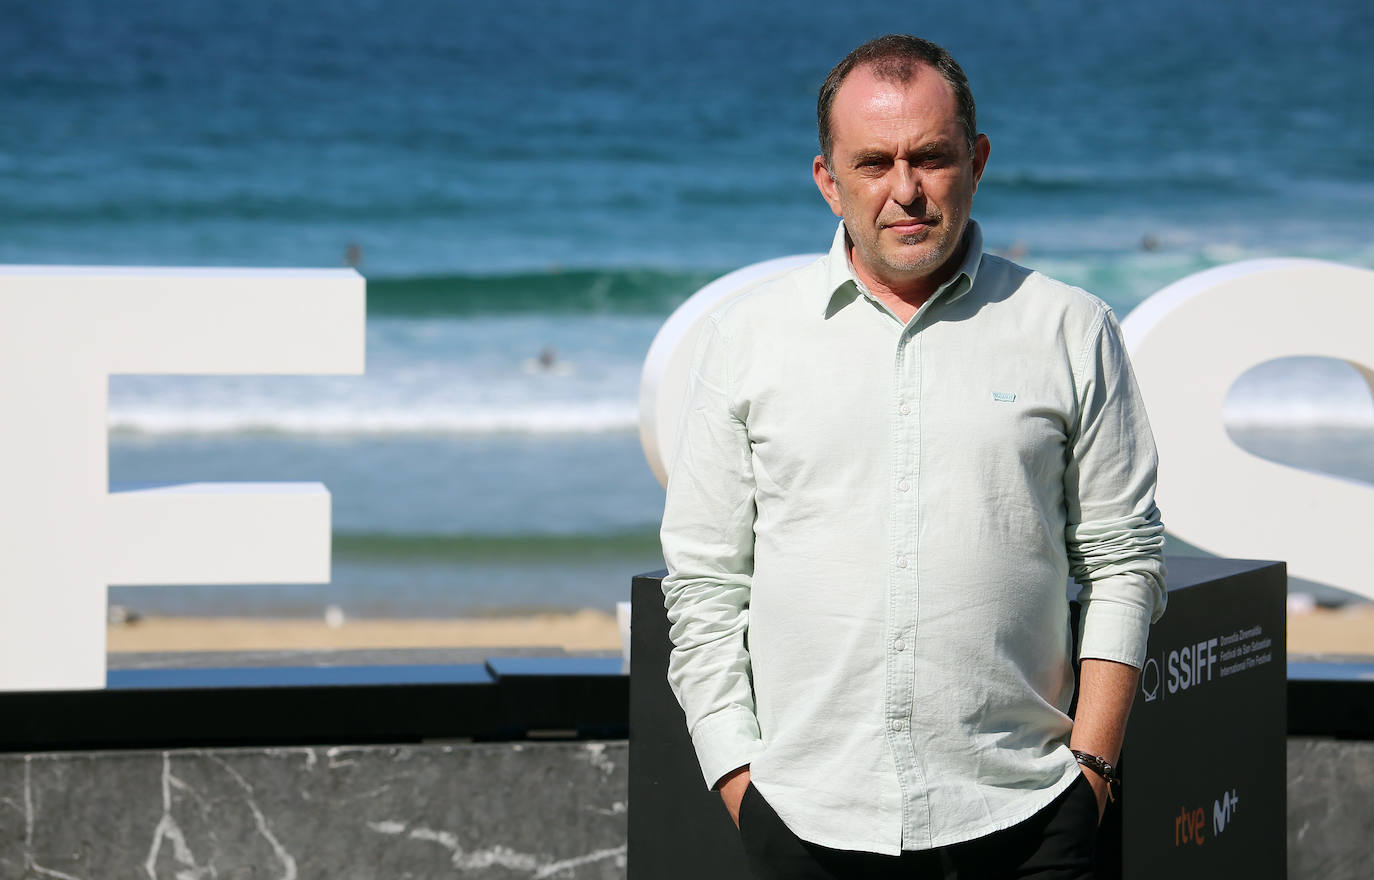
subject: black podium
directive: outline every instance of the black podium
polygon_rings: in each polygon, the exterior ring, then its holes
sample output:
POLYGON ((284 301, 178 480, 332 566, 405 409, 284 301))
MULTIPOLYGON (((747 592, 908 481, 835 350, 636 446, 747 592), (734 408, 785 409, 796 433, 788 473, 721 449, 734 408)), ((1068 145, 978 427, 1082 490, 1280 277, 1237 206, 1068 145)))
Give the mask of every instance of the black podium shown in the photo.
MULTIPOLYGON (((1285 872, 1286 660, 1286 568, 1283 563, 1201 558, 1169 558, 1169 609, 1152 631, 1122 758, 1124 794, 1106 816, 1100 838, 1099 875, 1105 880, 1215 880, 1219 877, 1282 878, 1285 872)), ((665 679, 670 642, 662 601, 661 572, 633 579, 630 732, 629 880, 749 880, 738 836, 715 792, 706 791, 680 710, 665 679)))

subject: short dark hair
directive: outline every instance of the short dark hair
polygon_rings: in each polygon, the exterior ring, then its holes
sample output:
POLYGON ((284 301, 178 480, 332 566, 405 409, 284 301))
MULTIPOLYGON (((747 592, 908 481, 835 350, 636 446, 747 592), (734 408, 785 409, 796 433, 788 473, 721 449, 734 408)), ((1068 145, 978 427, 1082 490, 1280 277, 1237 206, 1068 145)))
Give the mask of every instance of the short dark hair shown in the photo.
POLYGON ((905 34, 890 34, 869 41, 853 50, 831 70, 820 88, 817 106, 818 133, 822 155, 829 167, 833 142, 831 112, 835 97, 844 80, 858 67, 871 66, 875 75, 883 80, 905 84, 915 76, 919 65, 926 65, 938 71, 954 91, 959 118, 971 154, 975 149, 977 134, 975 102, 966 76, 959 65, 946 49, 930 41, 905 34))

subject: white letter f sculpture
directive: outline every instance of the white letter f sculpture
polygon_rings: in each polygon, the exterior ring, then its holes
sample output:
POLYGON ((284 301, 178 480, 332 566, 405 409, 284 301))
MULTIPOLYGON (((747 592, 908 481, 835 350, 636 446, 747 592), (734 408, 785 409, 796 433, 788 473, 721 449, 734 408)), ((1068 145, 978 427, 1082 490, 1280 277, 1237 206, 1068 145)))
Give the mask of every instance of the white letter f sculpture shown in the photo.
POLYGON ((121 488, 108 483, 107 397, 110 374, 354 374, 363 372, 365 344, 365 281, 353 270, 254 270, 0 266, 0 690, 99 689, 106 685, 106 587, 112 585, 215 583, 328 582, 330 565, 330 497, 319 483, 189 484, 121 488))

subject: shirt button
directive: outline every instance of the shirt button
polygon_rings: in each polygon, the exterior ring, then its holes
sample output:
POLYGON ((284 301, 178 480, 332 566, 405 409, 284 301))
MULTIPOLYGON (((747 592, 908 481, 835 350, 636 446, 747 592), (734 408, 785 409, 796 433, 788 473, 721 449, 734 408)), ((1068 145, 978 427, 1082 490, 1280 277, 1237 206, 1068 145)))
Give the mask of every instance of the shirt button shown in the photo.
POLYGON ((897 567, 904 569, 908 567, 908 558, 905 556, 900 556, 896 561, 897 567))
POLYGON ((901 653, 904 649, 905 645, 903 640, 899 639, 894 642, 893 647, 895 651, 901 653))
POLYGON ((902 719, 893 719, 891 722, 891 727, 893 731, 900 732, 903 728, 904 725, 902 719))
POLYGON ((907 480, 902 480, 898 482, 897 487, 900 491, 905 492, 909 490, 910 486, 907 480))
POLYGON ((899 406, 899 410, 900 414, 904 415, 908 415, 911 411, 909 405, 904 402, 899 406))

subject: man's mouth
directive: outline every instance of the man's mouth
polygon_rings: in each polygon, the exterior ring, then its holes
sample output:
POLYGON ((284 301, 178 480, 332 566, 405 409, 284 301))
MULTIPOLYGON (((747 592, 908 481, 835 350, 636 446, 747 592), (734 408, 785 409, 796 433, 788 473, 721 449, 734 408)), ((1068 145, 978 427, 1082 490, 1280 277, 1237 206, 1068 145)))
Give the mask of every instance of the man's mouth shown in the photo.
POLYGON ((903 218, 899 220, 884 222, 883 228, 892 230, 899 234, 910 234, 925 231, 938 222, 937 218, 903 218))

